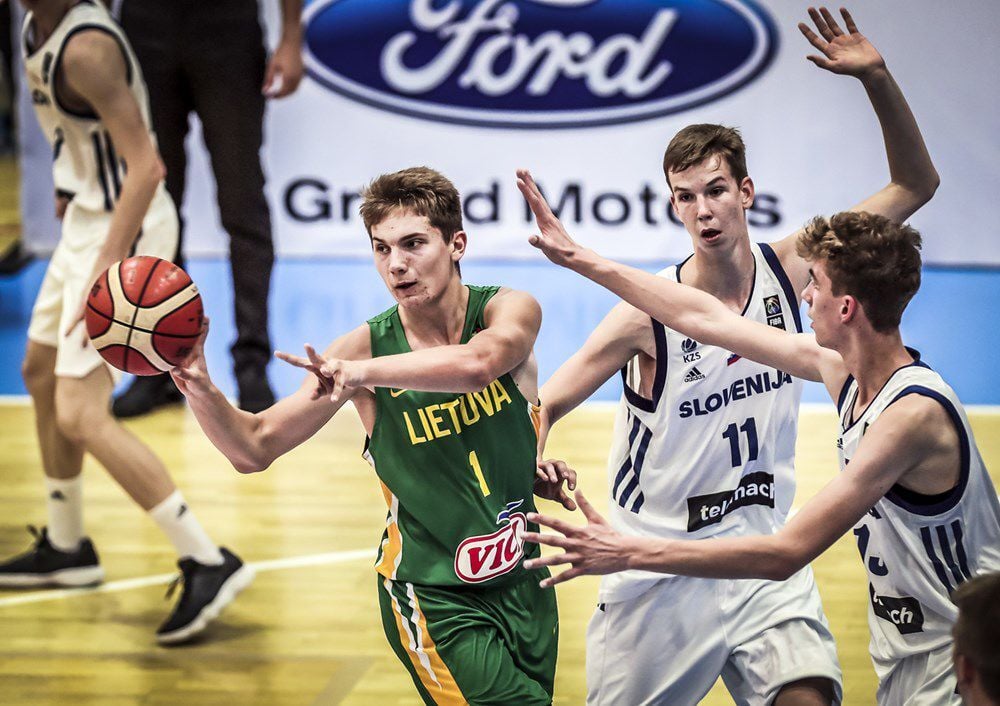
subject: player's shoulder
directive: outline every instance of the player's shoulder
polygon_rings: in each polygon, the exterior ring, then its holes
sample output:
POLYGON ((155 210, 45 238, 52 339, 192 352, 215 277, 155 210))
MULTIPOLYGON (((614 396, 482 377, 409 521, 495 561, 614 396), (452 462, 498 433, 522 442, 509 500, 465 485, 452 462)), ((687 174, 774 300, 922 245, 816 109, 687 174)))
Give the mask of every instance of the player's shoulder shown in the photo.
POLYGON ((535 297, 528 292, 503 286, 486 288, 468 285, 472 288, 483 290, 493 290, 494 292, 486 304, 483 311, 486 323, 490 323, 493 317, 500 315, 524 315, 541 318, 541 306, 535 297))
POLYGON ((874 423, 866 438, 890 444, 899 449, 917 453, 925 453, 945 444, 951 444, 954 435, 953 420, 949 411, 937 396, 908 393, 897 398, 882 412, 874 423))
POLYGON ((372 357, 370 325, 366 322, 337 338, 329 345, 324 353, 324 356, 350 360, 368 359, 372 357))
POLYGON ((120 39, 107 28, 100 26, 85 26, 72 33, 64 42, 59 63, 62 71, 70 78, 78 82, 95 83, 108 83, 111 78, 118 76, 126 76, 130 68, 120 39))

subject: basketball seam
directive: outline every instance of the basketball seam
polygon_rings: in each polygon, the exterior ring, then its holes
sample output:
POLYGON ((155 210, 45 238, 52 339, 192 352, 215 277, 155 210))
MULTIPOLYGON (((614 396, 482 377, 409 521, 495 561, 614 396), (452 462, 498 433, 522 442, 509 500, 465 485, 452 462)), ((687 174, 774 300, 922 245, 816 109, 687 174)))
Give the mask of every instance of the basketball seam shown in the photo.
MULTIPOLYGON (((131 302, 123 285, 122 290, 124 295, 135 307, 125 343, 126 349, 123 361, 123 366, 127 371, 128 367, 128 358, 131 351, 133 350, 130 344, 134 329, 134 326, 144 294, 149 285, 153 275, 163 260, 157 260, 147 275, 147 277, 141 288, 138 298, 139 302, 131 302)), ((135 351, 148 363, 152 363, 138 351, 135 351)), ((119 280, 121 270, 119 262, 119 280)))
MULTIPOLYGON (((138 330, 150 334, 150 343, 153 349, 164 361, 169 362, 157 345, 156 336, 162 336, 177 339, 197 338, 200 334, 200 332, 194 336, 188 335, 166 334, 157 332, 154 324, 154 329, 150 331, 137 327, 133 326, 133 330, 138 330)), ((170 316, 189 304, 196 299, 200 299, 200 295, 195 285, 193 295, 189 298, 158 318, 157 325, 166 318, 170 316)), ((190 284, 185 287, 186 289, 190 284)), ((171 297, 176 295, 170 295, 171 297)))

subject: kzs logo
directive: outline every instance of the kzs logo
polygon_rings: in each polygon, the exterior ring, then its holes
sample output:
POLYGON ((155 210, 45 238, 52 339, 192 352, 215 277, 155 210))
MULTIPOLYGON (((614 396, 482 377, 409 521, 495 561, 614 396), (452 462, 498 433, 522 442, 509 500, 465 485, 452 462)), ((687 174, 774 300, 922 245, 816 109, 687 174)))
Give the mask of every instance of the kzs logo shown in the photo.
POLYGON ((755 79, 770 64, 778 44, 774 22, 755 0, 494 0, 313 0, 306 9, 306 64, 311 77, 331 90, 378 108, 434 120, 487 126, 545 128, 609 124, 645 119, 685 110, 723 97, 755 79))
POLYGON ((683 353, 683 362, 688 363, 693 362, 701 359, 701 354, 696 349, 698 344, 692 338, 686 338, 683 342, 681 346, 683 353))

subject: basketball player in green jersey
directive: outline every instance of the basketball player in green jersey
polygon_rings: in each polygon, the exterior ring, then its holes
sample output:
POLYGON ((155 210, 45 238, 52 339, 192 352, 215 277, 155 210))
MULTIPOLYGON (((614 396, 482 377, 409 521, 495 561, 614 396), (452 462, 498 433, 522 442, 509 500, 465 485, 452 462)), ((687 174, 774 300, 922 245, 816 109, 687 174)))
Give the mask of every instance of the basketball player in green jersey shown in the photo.
MULTIPOLYGON (((317 432, 348 401, 352 401, 368 433, 365 455, 378 475, 389 511, 376 565, 383 626, 394 651, 409 671, 423 700, 429 704, 551 704, 557 641, 557 614, 553 593, 538 589, 538 574, 522 568, 522 559, 537 554, 537 547, 526 554, 519 534, 530 527, 524 515, 533 510, 537 433, 537 365, 532 349, 542 319, 539 305, 529 294, 504 288, 464 285, 458 268, 467 243, 458 191, 444 176, 424 167, 380 176, 365 190, 361 213, 372 242, 375 266, 398 304, 333 342, 322 356, 306 345, 307 358, 279 353, 278 358, 312 372, 297 392, 256 415, 233 408, 209 379, 203 352, 204 336, 186 362, 171 373, 206 434, 240 472, 258 472, 317 432)), ((562 493, 556 477, 537 488, 540 495, 557 496, 562 493)))

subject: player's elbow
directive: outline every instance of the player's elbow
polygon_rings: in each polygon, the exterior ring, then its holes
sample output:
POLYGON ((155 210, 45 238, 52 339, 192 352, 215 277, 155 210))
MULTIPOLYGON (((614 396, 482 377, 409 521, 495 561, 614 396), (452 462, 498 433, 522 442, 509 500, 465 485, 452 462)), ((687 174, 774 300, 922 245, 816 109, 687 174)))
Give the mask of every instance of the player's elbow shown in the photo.
POLYGON ((233 466, 239 473, 244 475, 256 473, 264 471, 269 468, 271 461, 262 458, 244 457, 230 460, 233 466))
POLYGON ((504 371, 498 371, 498 362, 495 355, 490 351, 475 351, 464 360, 457 381, 462 388, 455 391, 465 393, 482 391, 504 371))

